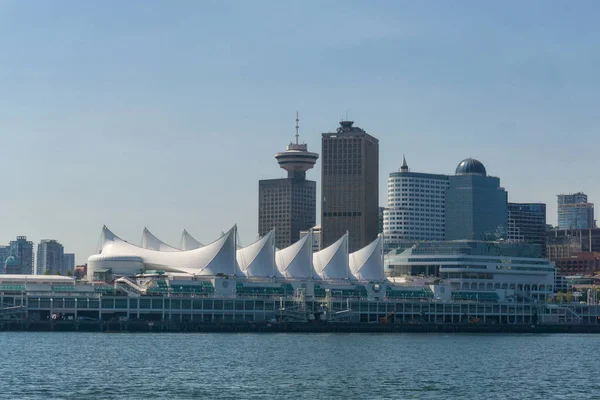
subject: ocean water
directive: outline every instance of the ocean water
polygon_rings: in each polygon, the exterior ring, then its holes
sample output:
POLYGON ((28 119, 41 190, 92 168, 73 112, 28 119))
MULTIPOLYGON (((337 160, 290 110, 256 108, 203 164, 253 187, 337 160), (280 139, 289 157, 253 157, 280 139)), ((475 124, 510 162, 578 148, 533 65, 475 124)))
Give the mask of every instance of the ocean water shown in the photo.
POLYGON ((600 335, 382 334, 182 334, 38 333, 0 332, 0 399, 262 399, 299 398, 322 399, 569 399, 600 399, 600 335))

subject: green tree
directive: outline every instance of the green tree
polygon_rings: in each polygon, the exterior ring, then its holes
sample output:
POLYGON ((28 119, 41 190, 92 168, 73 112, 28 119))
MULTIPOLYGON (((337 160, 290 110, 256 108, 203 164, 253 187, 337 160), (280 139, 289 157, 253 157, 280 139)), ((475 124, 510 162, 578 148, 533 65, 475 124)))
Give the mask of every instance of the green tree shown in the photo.
POLYGON ((73 274, 74 273, 70 270, 67 270, 66 275, 68 276, 72 276, 73 274))
POLYGON ((44 275, 50 275, 51 274, 49 269, 47 269, 44 271, 44 275))
POLYGON ((555 301, 558 303, 562 303, 564 300, 564 293, 562 292, 558 292, 555 297, 555 301))
POLYGON ((571 293, 570 291, 566 293, 565 298, 565 299, 567 303, 571 303, 573 300, 573 296, 572 291, 571 293))

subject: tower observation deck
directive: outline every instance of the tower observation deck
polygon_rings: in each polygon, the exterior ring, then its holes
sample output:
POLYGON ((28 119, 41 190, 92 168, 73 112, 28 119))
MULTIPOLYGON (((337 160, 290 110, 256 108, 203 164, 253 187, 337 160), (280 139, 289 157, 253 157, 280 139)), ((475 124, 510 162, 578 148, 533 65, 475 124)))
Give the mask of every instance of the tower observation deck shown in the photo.
POLYGON ((288 172, 288 178, 297 179, 305 179, 307 170, 313 168, 319 156, 317 153, 308 152, 306 144, 300 144, 298 131, 300 126, 298 125, 299 119, 297 113, 296 124, 296 138, 295 143, 291 143, 287 146, 286 151, 277 153, 276 152, 275 157, 281 168, 288 172))

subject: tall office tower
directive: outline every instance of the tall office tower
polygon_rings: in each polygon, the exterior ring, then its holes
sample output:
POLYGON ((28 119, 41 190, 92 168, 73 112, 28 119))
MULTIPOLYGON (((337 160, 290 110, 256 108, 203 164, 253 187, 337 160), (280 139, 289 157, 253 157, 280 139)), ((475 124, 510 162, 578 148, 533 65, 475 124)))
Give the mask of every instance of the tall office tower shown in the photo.
POLYGON ((37 253, 36 274, 39 275, 47 273, 52 275, 59 274, 63 275, 66 274, 64 259, 64 249, 62 245, 55 240, 44 239, 38 244, 37 253))
POLYGON ((384 212, 384 239, 386 249, 395 248, 394 243, 409 240, 445 240, 445 198, 449 183, 449 177, 444 175, 421 173, 410 171, 404 157, 400 171, 390 173, 388 181, 388 206, 384 212))
POLYGON ((508 221, 507 204, 507 192, 501 187, 499 178, 488 176, 485 168, 482 163, 477 160, 469 158, 459 163, 454 175, 449 176, 449 185, 446 197, 446 240, 495 240, 506 237, 506 233, 508 221))
POLYGON ((67 274, 69 271, 73 274, 75 267, 75 254, 73 253, 64 253, 64 271, 63 275, 67 274))
POLYGON ((558 223, 559 229, 590 229, 595 227, 594 218, 594 203, 588 203, 588 197, 583 192, 572 194, 561 194, 557 195, 558 203, 558 223))
POLYGON ((516 242, 539 245, 540 247, 540 256, 544 257, 546 254, 546 243, 547 239, 546 224, 546 205, 542 203, 508 203, 508 226, 507 239, 512 242, 516 242))
POLYGON ((322 205, 321 210, 322 244, 324 248, 334 243, 348 231, 349 235, 349 251, 353 252, 365 246, 377 238, 378 230, 378 180, 379 156, 378 139, 366 133, 363 129, 353 126, 353 121, 341 121, 339 127, 335 133, 322 133, 322 205))
POLYGON ((276 247, 280 249, 287 247, 299 240, 301 231, 308 230, 316 225, 316 182, 306 179, 306 171, 313 168, 319 156, 315 153, 308 152, 306 144, 300 144, 298 140, 299 120, 297 114, 296 121, 296 133, 295 143, 290 143, 285 152, 276 153, 275 157, 281 168, 287 171, 287 178, 262 180, 259 181, 259 235, 263 236, 275 227, 276 247))
POLYGON ((16 240, 10 242, 10 249, 11 253, 18 262, 19 264, 20 272, 17 272, 15 266, 13 266, 13 273, 28 274, 33 274, 34 271, 33 266, 34 257, 33 254, 33 242, 27 240, 27 236, 17 236, 16 240))

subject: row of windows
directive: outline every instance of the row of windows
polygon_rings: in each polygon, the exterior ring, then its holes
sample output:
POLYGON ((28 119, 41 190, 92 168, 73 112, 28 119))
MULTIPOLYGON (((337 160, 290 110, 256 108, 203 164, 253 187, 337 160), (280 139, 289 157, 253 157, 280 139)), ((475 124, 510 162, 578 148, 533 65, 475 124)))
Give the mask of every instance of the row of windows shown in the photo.
POLYGON ((324 212, 323 215, 325 217, 354 217, 359 216, 359 217, 363 214, 360 212, 324 212))

